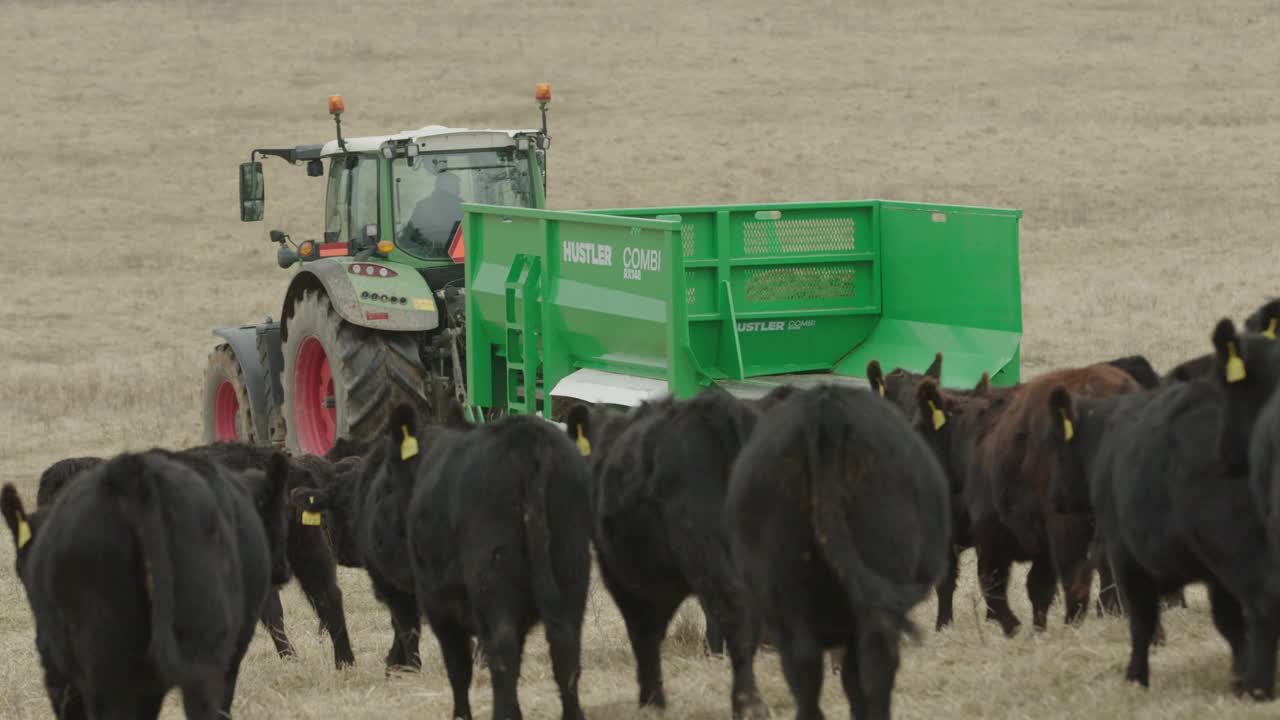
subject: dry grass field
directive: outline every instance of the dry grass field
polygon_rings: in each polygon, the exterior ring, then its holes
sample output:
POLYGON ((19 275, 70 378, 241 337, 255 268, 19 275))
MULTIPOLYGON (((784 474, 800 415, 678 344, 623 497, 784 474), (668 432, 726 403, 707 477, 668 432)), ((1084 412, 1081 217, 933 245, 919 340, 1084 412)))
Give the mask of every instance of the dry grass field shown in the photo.
MULTIPOLYGON (((325 141, 333 134, 324 97, 343 93, 347 135, 372 134, 428 124, 510 127, 535 125, 534 82, 552 82, 550 201, 553 208, 883 198, 1021 207, 1025 373, 1143 351, 1161 369, 1208 348, 1211 325, 1224 314, 1239 319, 1280 288, 1276 166, 1280 153, 1280 2, 1149 0, 918 3, 699 2, 403 3, 95 2, 0 2, 0 91, 7 170, 0 174, 4 252, 0 275, 0 481, 15 481, 32 503, 38 471, 60 456, 199 442, 198 390, 213 327, 275 315, 288 273, 277 268, 267 228, 286 228, 299 240, 320 233, 322 182, 278 161, 267 162, 267 221, 241 225, 236 208, 236 167, 254 146, 325 141)), ((1229 697, 1227 647, 1212 628, 1202 591, 1190 592, 1191 608, 1166 614, 1169 644, 1153 656, 1153 687, 1145 693, 1121 681, 1129 642, 1122 620, 1090 618, 1080 629, 1063 628, 1058 604, 1048 631, 1007 640, 980 618, 971 558, 964 567, 955 628, 933 634, 931 601, 915 613, 928 628, 923 644, 906 648, 894 702, 899 718, 1258 717, 1280 712, 1229 697)), ((336 673, 329 644, 297 589, 286 592, 287 623, 303 657, 281 662, 261 631, 243 667, 235 709, 238 718, 446 718, 451 700, 433 636, 425 636, 422 676, 383 678, 390 623, 362 572, 342 571, 357 667, 336 673)), ((581 695, 590 718, 658 717, 636 711, 633 666, 620 615, 597 587, 586 618, 581 695)), ((8 534, 0 543, 0 718, 47 718, 29 609, 13 570, 8 534)), ((664 651, 671 717, 727 717, 728 664, 700 656, 701 614, 685 606, 664 651)), ((544 642, 529 644, 520 693, 528 718, 559 716, 544 642)), ((793 709, 775 656, 764 655, 757 664, 765 698, 780 718, 793 709)), ((828 715, 848 713, 833 677, 823 691, 828 715)), ((471 698, 482 717, 491 707, 486 675, 480 672, 471 698)), ((1021 568, 1015 576, 1015 611, 1030 625, 1021 568)), ((175 692, 164 717, 181 717, 175 692)))

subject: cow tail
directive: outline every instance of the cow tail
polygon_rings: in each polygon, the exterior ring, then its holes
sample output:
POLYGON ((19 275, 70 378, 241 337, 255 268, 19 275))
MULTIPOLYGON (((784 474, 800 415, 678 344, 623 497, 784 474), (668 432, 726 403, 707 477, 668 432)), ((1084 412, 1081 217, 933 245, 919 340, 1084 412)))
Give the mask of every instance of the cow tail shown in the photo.
POLYGON ((549 501, 549 484, 559 464, 555 460, 557 443, 548 443, 534 453, 534 466, 527 475, 524 491, 523 523, 530 567, 530 575, 536 604, 543 617, 552 616, 560 601, 560 591, 552 558, 549 501))
POLYGON ((104 484, 119 514, 129 529, 136 543, 144 575, 144 589, 150 605, 150 642, 147 652, 156 672, 162 677, 176 678, 184 664, 174 631, 176 614, 175 584, 172 557, 164 510, 160 503, 152 475, 143 458, 136 455, 125 455, 111 461, 113 467, 107 471, 104 484))
MULTIPOLYGON (((850 606, 857 615, 869 615, 877 625, 888 631, 904 633, 913 639, 919 639, 919 629, 909 620, 908 613, 918 600, 929 592, 930 587, 920 583, 900 585, 888 581, 864 563, 846 515, 844 462, 823 461, 821 446, 824 433, 832 441, 825 444, 831 448, 840 448, 849 430, 848 421, 838 412, 827 412, 832 406, 826 405, 818 422, 810 424, 806 439, 810 482, 810 513, 815 542, 821 555, 836 576, 850 606)), ((839 402, 827 398, 826 403, 839 402)))

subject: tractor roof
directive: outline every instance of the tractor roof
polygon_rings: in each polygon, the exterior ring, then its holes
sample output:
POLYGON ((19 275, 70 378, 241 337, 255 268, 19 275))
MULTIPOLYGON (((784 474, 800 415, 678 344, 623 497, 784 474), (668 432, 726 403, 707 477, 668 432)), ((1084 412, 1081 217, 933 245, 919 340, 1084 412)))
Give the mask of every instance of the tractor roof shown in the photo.
MULTIPOLYGON (((541 131, 534 129, 509 130, 453 128, 437 125, 430 125, 414 130, 408 130, 389 135, 345 138, 346 152, 376 152, 388 141, 409 141, 417 145, 419 152, 427 152, 492 148, 514 145, 516 136, 524 134, 535 134, 541 131)), ((324 144, 319 152, 322 158, 342 153, 335 138, 324 144)))

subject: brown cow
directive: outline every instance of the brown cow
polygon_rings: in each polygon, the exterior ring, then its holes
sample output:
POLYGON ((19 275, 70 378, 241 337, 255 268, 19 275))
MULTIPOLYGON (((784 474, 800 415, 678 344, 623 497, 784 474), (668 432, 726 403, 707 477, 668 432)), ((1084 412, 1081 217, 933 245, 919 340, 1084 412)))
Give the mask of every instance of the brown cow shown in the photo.
MULTIPOLYGON (((1093 532, 1091 518, 1049 513, 1045 450, 1037 440, 1047 436, 1037 431, 1047 393, 1057 385, 1066 385, 1082 395, 1106 396, 1141 388, 1131 375, 1108 363, 1100 363, 1083 368, 1056 371, 998 393, 955 393, 942 391, 929 379, 919 385, 917 427, 927 437, 953 479, 957 548, 972 546, 977 551, 980 583, 988 606, 988 618, 997 620, 1007 635, 1015 634, 1022 623, 1007 605, 1008 578, 1013 562, 1032 562, 1026 587, 1032 604, 1034 627, 1044 629, 1058 581, 1062 583, 1069 623, 1081 619, 1087 606, 1094 568, 1103 573, 1103 587, 1111 586, 1108 569, 1090 561, 1088 551, 1093 532)), ((939 624, 944 624, 940 606, 939 624)))
MULTIPOLYGON (((1142 386, 1133 376, 1110 363, 1096 364, 1046 373, 1020 386, 1004 412, 996 419, 986 440, 980 447, 974 472, 984 474, 993 492, 993 504, 1002 523, 1011 530, 1028 553, 1041 558, 1048 551, 1052 567, 1062 587, 1066 607, 1065 622, 1078 622, 1087 611, 1094 569, 1102 573, 1102 588, 1112 587, 1109 569, 1105 563, 1090 562, 1088 550, 1093 534, 1093 518, 1083 515, 1069 515, 1052 512, 1049 506, 1049 434, 1045 426, 1050 422, 1043 409, 1053 388, 1060 385, 1079 396, 1106 397, 1141 390, 1142 386)), ((1044 628, 1047 608, 1035 610, 1034 624, 1038 628, 1044 628)))

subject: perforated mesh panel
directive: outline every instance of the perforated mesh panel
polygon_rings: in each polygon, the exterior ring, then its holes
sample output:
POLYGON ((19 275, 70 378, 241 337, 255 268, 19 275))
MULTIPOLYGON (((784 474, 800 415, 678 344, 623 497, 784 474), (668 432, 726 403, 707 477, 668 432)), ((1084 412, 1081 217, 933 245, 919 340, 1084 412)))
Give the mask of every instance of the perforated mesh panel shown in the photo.
POLYGON ((809 218, 745 221, 743 225, 744 241, 744 254, 749 255, 821 253, 830 253, 855 250, 855 223, 851 217, 834 217, 830 218, 809 218))
POLYGON ((683 256, 688 257, 693 255, 695 251, 695 230, 693 225, 689 224, 683 224, 681 228, 681 236, 683 248, 683 256))
POLYGON ((742 273, 745 277, 744 298, 747 302, 760 302, 794 300, 807 300, 851 297, 855 295, 855 268, 851 266, 837 267, 801 267, 747 269, 742 273))

